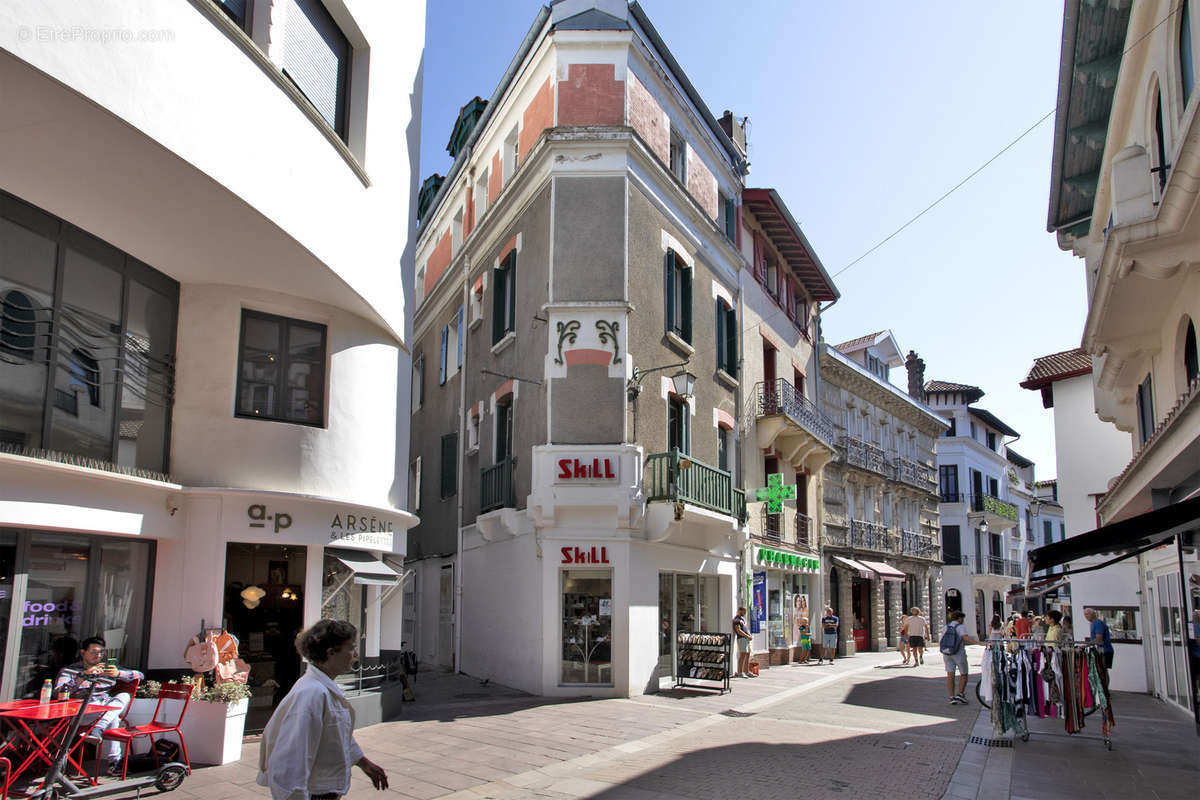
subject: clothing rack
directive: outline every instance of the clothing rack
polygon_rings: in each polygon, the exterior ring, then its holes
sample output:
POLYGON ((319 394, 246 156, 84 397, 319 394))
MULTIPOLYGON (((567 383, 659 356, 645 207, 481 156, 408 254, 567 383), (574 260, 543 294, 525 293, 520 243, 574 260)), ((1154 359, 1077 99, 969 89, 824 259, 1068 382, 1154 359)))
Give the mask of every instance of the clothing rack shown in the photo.
MULTIPOLYGON (((1030 648, 1060 650, 1067 648, 1091 649, 1096 650, 1100 646, 1093 640, 1056 640, 1048 643, 1044 640, 1028 638, 999 637, 980 640, 980 644, 986 647, 993 644, 1015 645, 1019 648, 1030 648)), ((1040 731, 1037 735, 1101 741, 1108 750, 1112 749, 1111 736, 1106 732, 1101 736, 1074 733, 1058 733, 1047 731, 1040 731)), ((1015 705, 1016 718, 1019 724, 1016 730, 1023 741, 1029 741, 1030 735, 1025 704, 1015 705)), ((982 706, 990 709, 991 705, 983 701, 981 689, 982 676, 976 686, 976 696, 982 706)), ((1083 716, 1087 717, 1100 709, 1101 705, 1095 704, 1084 711, 1083 716)), ((1111 698, 1110 691, 1106 685, 1105 691, 1111 711, 1111 698)), ((981 664, 981 671, 985 666, 981 664)), ((987 664, 988 670, 992 666, 987 664)))

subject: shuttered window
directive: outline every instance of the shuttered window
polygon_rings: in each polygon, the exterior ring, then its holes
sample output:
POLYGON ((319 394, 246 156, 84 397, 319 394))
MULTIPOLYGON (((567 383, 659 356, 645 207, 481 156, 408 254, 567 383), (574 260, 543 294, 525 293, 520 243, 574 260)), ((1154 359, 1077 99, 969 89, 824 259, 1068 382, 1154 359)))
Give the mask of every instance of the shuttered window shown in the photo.
POLYGON ((516 271, 516 251, 512 250, 498 268, 494 269, 493 294, 493 344, 497 343, 508 334, 515 331, 516 271))
POLYGON ((738 325, 735 311, 719 298, 716 302, 716 341, 717 367, 736 379, 737 376, 737 361, 738 325))
POLYGON ((342 139, 346 139, 347 92, 351 50, 347 39, 319 0, 286 0, 286 17, 283 47, 283 71, 312 104, 318 112, 342 139))
POLYGON ((444 385, 447 378, 447 361, 448 339, 448 328, 444 326, 441 330, 440 347, 439 372, 439 385, 444 385))
POLYGON ((457 490, 456 480, 457 470, 457 446, 458 436, 456 432, 442 436, 441 441, 441 462, 440 495, 442 499, 453 497, 457 490))
POLYGON ((664 287, 666 330, 675 334, 690 344, 692 337, 692 272, 673 250, 668 250, 665 260, 664 273, 664 287))

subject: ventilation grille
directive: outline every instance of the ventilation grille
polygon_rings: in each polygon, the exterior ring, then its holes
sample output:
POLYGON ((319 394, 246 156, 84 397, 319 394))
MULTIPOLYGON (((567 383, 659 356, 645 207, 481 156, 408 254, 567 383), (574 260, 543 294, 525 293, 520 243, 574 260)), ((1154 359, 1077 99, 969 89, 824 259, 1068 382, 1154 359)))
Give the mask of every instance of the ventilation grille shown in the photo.
POLYGON ((1012 740, 1006 739, 986 738, 977 736, 973 736, 969 739, 971 744, 979 744, 991 748, 1013 748, 1012 740))

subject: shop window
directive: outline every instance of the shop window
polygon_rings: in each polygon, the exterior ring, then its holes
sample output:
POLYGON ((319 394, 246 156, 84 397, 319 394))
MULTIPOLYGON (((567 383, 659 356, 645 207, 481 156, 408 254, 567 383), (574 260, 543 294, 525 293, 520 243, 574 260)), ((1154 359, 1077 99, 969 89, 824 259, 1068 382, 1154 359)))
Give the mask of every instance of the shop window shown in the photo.
POLYGON ((690 453, 690 413, 689 405, 682 400, 679 396, 672 394, 668 398, 668 438, 667 447, 668 451, 677 449, 683 453, 690 453))
POLYGON ((452 433, 441 436, 441 460, 440 493, 442 499, 453 497, 457 491, 457 456, 458 434, 452 433))
POLYGON ((692 341, 692 271, 688 264, 672 250, 668 250, 665 259, 664 279, 665 283, 665 307, 666 331, 675 335, 687 343, 692 341))
POLYGON ((562 650, 560 679, 563 684, 589 684, 612 685, 611 641, 612 623, 612 578, 610 570, 563 570, 561 574, 562 630, 561 642, 562 650))
POLYGON ((1098 606, 1091 606, 1097 614, 1109 627, 1112 642, 1135 643, 1142 643, 1142 637, 1140 626, 1140 610, 1136 607, 1098 606))
POLYGON ((239 378, 237 392, 236 416, 319 426, 324 423, 326 329, 324 325, 244 309, 239 354, 239 378))
POLYGON ((492 344, 497 344, 506 336, 515 332, 516 278, 517 254, 514 248, 504 259, 499 266, 493 270, 493 329, 492 344))

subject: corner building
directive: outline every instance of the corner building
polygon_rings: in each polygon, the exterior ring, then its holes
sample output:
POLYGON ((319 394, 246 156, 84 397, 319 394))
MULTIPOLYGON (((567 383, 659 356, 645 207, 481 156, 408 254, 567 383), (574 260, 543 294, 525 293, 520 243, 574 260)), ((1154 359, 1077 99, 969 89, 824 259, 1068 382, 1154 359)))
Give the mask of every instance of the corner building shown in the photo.
MULTIPOLYGON (((31 696, 58 642, 102 634, 118 662, 141 669, 186 672, 183 649, 204 623, 234 632, 251 670, 250 730, 259 727, 301 672, 293 634, 324 616, 358 624, 366 673, 402 646, 399 575, 410 525, 404 477, 409 366, 405 351, 404 230, 413 228, 416 154, 404 147, 410 117, 419 106, 423 8, 416 4, 357 4, 328 0, 116 4, 81 0, 51 14, 41 2, 9 2, 0 13, 0 79, 9 123, 0 133, 0 574, 6 639, 0 697, 31 696)), ((359 725, 380 720, 383 700, 355 683, 359 725)))
MULTIPOLYGON (((413 444, 409 475, 422 524, 415 528, 407 564, 414 572, 415 639, 422 659, 539 694, 628 696, 656 690, 677 675, 678 632, 730 632, 735 607, 746 598, 741 569, 748 547, 747 506, 740 482, 750 442, 743 412, 752 391, 743 378, 743 284, 751 267, 743 215, 744 135, 728 113, 718 122, 682 72, 640 6, 613 0, 563 0, 542 8, 492 98, 467 102, 454 126, 448 149, 455 160, 447 175, 427 179, 419 203, 415 326, 413 444)), ((792 291, 795 275, 774 284, 792 291)))

